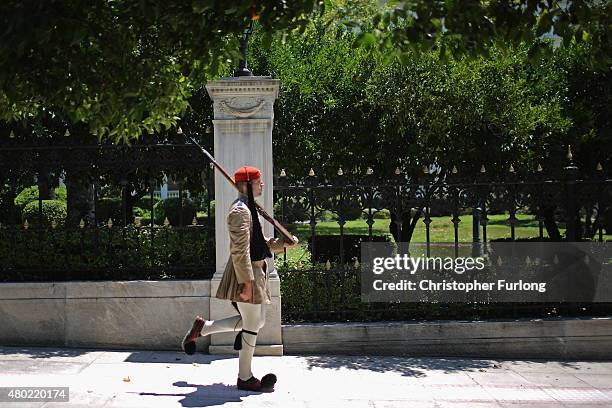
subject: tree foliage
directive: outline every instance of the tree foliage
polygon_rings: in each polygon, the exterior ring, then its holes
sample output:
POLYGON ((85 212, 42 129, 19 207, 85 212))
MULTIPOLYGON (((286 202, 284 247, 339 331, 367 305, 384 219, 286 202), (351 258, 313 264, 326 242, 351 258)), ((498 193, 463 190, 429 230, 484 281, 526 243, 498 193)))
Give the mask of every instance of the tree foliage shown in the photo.
MULTIPOLYGON (((349 17, 345 23, 360 30, 358 41, 367 44, 375 42, 385 54, 396 55, 403 59, 410 58, 412 52, 436 50, 441 57, 471 55, 487 55, 492 44, 499 48, 515 47, 523 43, 530 43, 545 36, 556 38, 566 46, 577 43, 589 42, 594 48, 588 63, 601 69, 608 69, 612 59, 612 41, 609 34, 611 25, 612 3, 607 0, 586 0, 568 1, 546 0, 497 0, 489 1, 469 0, 465 1, 453 0, 392 0, 370 20, 358 21, 349 17)), ((540 42, 539 47, 532 47, 530 57, 550 55, 550 48, 540 42)))
MULTIPOLYGON (((379 2, 363 0, 298 0, 290 2, 271 0, 213 0, 178 1, 128 0, 77 2, 65 0, 8 0, 0 3, 0 120, 28 122, 41 116, 58 118, 61 123, 82 127, 100 139, 130 141, 144 134, 158 133, 175 125, 188 108, 190 97, 202 87, 206 80, 228 72, 240 58, 238 36, 246 29, 249 19, 256 20, 261 34, 261 46, 266 49, 275 38, 288 37, 293 42, 314 41, 312 37, 331 30, 335 36, 326 36, 326 42, 340 37, 339 47, 349 47, 357 43, 369 48, 376 47, 387 61, 399 57, 401 64, 410 65, 415 51, 437 53, 440 57, 487 54, 491 49, 513 49, 524 42, 537 44, 527 56, 532 58, 551 48, 533 40, 543 35, 556 36, 566 45, 583 42, 590 43, 589 66, 597 65, 599 70, 609 69, 611 48, 609 35, 611 8, 609 1, 583 1, 561 2, 551 0, 479 1, 420 0, 379 2), (318 34, 302 34, 310 24, 318 25, 318 34), (349 44, 343 37, 348 33, 354 34, 349 44)), ((328 64, 329 74, 317 70, 317 75, 335 76, 339 70, 328 64)), ((331 97, 340 104, 344 97, 331 97)))
POLYGON ((609 107, 609 73, 591 68, 592 44, 576 44, 556 49, 552 40, 538 40, 513 47, 487 47, 487 56, 446 59, 436 51, 412 52, 409 58, 389 60, 377 47, 355 48, 351 46, 360 34, 340 29, 325 15, 319 19, 313 19, 302 36, 290 38, 277 35, 267 49, 260 35, 255 37, 251 65, 256 73, 274 76, 282 81, 281 95, 275 106, 275 127, 274 144, 275 166, 296 177, 305 177, 310 166, 332 177, 341 166, 345 173, 364 174, 369 166, 380 175, 391 175, 396 167, 413 174, 432 164, 450 168, 454 165, 463 172, 477 172, 483 163, 492 172, 505 172, 512 163, 516 169, 536 169, 537 164, 563 166, 568 144, 578 151, 588 149, 581 140, 597 140, 598 151, 590 159, 605 162, 610 156, 610 148, 604 145, 609 107), (549 47, 552 57, 532 61, 533 49, 549 47), (596 97, 595 103, 588 105, 588 97, 596 97))
POLYGON ((178 1, 127 0, 80 2, 61 1, 8 0, 0 3, 0 118, 6 120, 28 119, 49 110, 71 123, 87 123, 92 133, 100 138, 126 140, 172 127, 187 107, 189 96, 209 78, 224 72, 227 63, 234 64, 239 59, 237 34, 246 28, 249 17, 256 19, 263 31, 281 31, 289 27, 298 27, 315 5, 313 0, 292 1, 290 5, 283 1, 258 0, 253 2, 196 0, 192 2, 178 1))

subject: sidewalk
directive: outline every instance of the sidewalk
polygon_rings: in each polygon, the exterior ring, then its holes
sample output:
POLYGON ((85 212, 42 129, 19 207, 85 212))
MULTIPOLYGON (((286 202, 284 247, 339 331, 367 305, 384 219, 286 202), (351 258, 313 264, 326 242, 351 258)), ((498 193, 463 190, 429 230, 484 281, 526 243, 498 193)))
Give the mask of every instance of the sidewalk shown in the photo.
POLYGON ((339 356, 306 356, 254 357, 253 372, 259 377, 273 371, 279 378, 275 393, 263 394, 239 391, 235 387, 237 372, 237 358, 228 356, 199 355, 189 356, 176 352, 130 351, 102 351, 98 350, 0 347, 0 386, 59 386, 70 387, 70 402, 10 403, 0 402, 0 407, 86 407, 90 408, 105 407, 265 407, 362 408, 399 407, 403 408, 444 407, 484 408, 493 407, 612 407, 612 362, 536 361, 511 361, 460 359, 339 356))

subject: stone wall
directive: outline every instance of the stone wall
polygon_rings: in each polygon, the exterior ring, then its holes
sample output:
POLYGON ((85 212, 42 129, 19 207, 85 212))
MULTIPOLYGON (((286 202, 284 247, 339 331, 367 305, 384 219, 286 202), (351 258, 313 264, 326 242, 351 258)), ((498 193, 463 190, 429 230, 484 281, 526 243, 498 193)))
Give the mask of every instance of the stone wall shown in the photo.
POLYGON ((399 322, 316 324, 283 326, 282 334, 285 354, 331 354, 460 357, 538 359, 536 358, 612 360, 612 318, 591 318, 587 319, 546 319, 468 322, 454 321, 422 322, 409 323, 399 322))
MULTIPOLYGON (((180 350, 180 341, 196 315, 208 318, 211 305, 211 280, 197 281, 158 281, 23 283, 0 283, 0 346, 17 346, 88 347, 106 349, 180 350)), ((426 322, 331 323, 282 325, 282 345, 278 347, 277 334, 280 330, 272 319, 261 331, 256 354, 263 355, 298 354, 327 354, 515 358, 581 359, 612 360, 612 318, 579 319, 533 319, 472 322, 450 321, 426 322)), ((234 349, 223 344, 232 340, 233 335, 224 333, 219 345, 211 345, 209 337, 198 343, 200 351, 216 354, 234 354, 234 349)), ((225 316, 236 313, 228 302, 221 302, 225 316)), ((268 316, 280 314, 280 304, 269 307, 268 316)))
MULTIPOLYGON (((175 350, 179 348, 181 339, 197 314, 208 317, 210 298, 210 281, 133 281, 119 282, 106 281, 100 282, 16 283, 0 283, 0 345, 24 345, 112 348, 138 348, 175 350)), ((207 348, 206 340, 200 343, 200 347, 207 348)))

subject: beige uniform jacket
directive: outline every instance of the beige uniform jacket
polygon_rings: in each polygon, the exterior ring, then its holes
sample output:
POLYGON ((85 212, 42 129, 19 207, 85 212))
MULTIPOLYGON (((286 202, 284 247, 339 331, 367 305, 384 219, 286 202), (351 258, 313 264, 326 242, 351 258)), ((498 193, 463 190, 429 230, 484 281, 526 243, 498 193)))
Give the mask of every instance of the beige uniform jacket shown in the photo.
MULTIPOLYGON (((266 260, 256 261, 250 261, 250 237, 252 229, 251 213, 245 200, 237 199, 231 206, 227 219, 230 241, 230 255, 222 278, 216 294, 216 298, 229 300, 237 302, 244 302, 239 296, 238 285, 252 280, 253 292, 251 298, 247 303, 260 304, 271 304, 271 298, 266 260)), ((266 238, 271 252, 276 253, 283 252, 283 241, 275 238, 266 238)))

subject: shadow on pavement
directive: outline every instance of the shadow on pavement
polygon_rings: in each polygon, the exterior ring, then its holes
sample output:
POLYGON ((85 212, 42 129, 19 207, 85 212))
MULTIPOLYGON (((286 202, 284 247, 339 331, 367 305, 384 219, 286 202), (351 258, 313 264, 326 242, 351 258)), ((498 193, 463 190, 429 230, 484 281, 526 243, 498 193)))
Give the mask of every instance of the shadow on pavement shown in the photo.
POLYGON ((6 347, 2 346, 0 349, 0 355, 24 354, 33 359, 39 359, 59 357, 75 357, 82 356, 89 353, 95 352, 101 350, 87 349, 68 349, 64 348, 60 349, 56 348, 32 347, 22 348, 24 347, 6 347))
POLYGON ((144 351, 140 352, 133 352, 123 361, 134 363, 153 363, 190 364, 194 363, 201 364, 209 364, 214 361, 236 358, 236 356, 226 355, 215 355, 201 354, 187 355, 181 352, 165 352, 144 351))
MULTIPOLYGON (((427 371, 431 370, 440 371, 444 373, 479 371, 486 371, 500 368, 504 360, 481 359, 441 358, 400 357, 376 356, 333 356, 304 356, 310 370, 314 367, 333 369, 340 369, 340 368, 378 372, 395 372, 404 376, 421 377, 427 376, 427 371)), ((566 367, 575 367, 571 361, 559 361, 560 364, 566 367)), ((530 360, 522 362, 537 364, 545 361, 530 360)))
POLYGON ((18 354, 30 359, 50 359, 59 357, 63 358, 78 357, 86 355, 90 353, 130 353, 122 362, 139 363, 192 364, 192 363, 203 364, 209 364, 214 361, 235 358, 237 356, 225 355, 212 355, 197 353, 190 356, 178 351, 140 351, 120 349, 87 349, 67 348, 23 347, 2 346, 0 349, 0 358, 4 355, 13 355, 18 354))
POLYGON ((136 394, 146 396, 158 396, 162 397, 171 396, 184 396, 185 398, 178 401, 184 407, 205 407, 222 405, 229 402, 241 402, 243 397, 251 395, 259 395, 259 392, 251 392, 238 390, 235 386, 231 386, 220 383, 216 383, 208 385, 190 384, 184 381, 179 381, 172 384, 176 387, 183 387, 196 388, 195 391, 188 393, 164 393, 142 392, 136 394))

